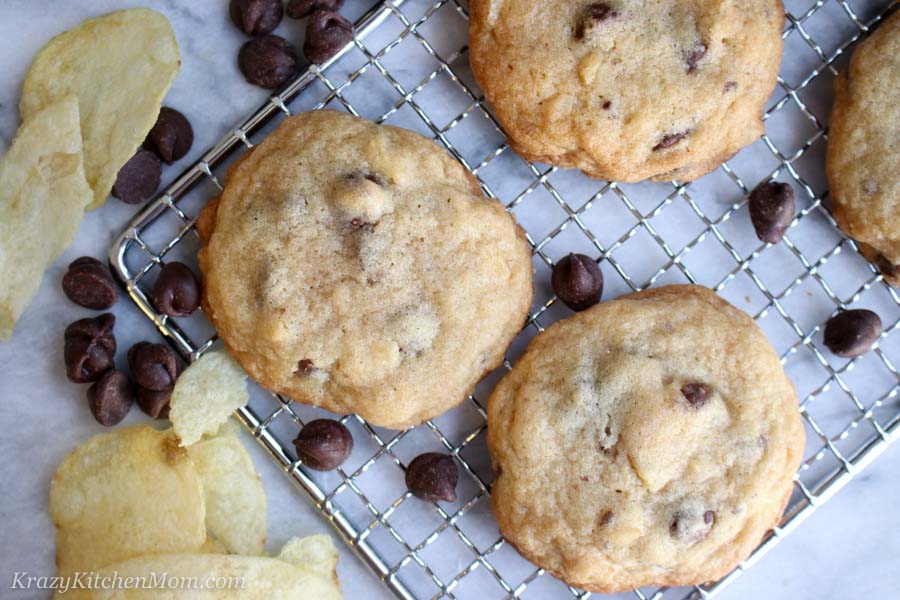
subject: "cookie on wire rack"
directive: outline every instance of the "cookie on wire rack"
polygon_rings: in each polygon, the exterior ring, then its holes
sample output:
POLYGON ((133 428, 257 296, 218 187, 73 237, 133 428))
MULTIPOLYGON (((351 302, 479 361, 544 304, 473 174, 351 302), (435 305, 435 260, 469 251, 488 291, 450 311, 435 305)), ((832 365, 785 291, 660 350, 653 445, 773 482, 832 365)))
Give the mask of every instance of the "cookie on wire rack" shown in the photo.
POLYGON ((859 242, 862 254, 877 265, 886 279, 895 286, 900 285, 900 173, 898 166, 900 155, 900 14, 895 10, 854 52, 848 68, 835 78, 835 97, 830 120, 826 162, 826 172, 829 184, 833 215, 841 229, 859 242))
POLYGON ((582 170, 595 178, 623 181, 656 180, 693 180, 709 172, 763 134, 762 110, 775 85, 782 51, 783 8, 780 0, 716 1, 709 0, 642 2, 633 0, 587 1, 471 0, 470 51, 474 74, 516 151, 529 160, 582 170))
POLYGON ((768 529, 777 524, 789 498, 805 440, 795 392, 770 344, 751 318, 702 286, 674 285, 628 295, 601 304, 555 324, 533 339, 522 358, 497 386, 488 404, 488 445, 496 475, 492 490, 492 508, 503 536, 527 558, 576 588, 606 593, 646 586, 697 584, 726 575, 757 546, 768 529))
POLYGON ((531 250, 520 227, 497 200, 484 198, 474 177, 433 142, 411 131, 382 125, 333 111, 315 111, 291 117, 230 169, 220 198, 207 204, 197 223, 204 244, 199 254, 205 307, 228 351, 257 382, 296 401, 317 405, 337 413, 356 413, 376 425, 398 429, 416 425, 460 403, 484 375, 499 365, 506 349, 523 324, 533 296, 531 250))

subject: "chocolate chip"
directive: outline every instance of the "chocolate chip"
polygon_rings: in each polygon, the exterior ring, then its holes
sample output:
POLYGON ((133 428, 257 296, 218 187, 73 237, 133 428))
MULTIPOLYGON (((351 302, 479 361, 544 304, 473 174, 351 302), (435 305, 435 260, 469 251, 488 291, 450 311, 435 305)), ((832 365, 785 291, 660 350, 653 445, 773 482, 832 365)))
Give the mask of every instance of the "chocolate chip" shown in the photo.
POLYGON ((709 533, 715 522, 715 512, 711 510, 707 510, 702 515, 686 512, 676 512, 671 520, 669 530, 671 535, 677 539, 689 543, 695 543, 705 538, 709 533))
POLYGON ((178 111, 169 107, 162 107, 156 122, 144 142, 144 146, 155 151, 161 160, 170 165, 187 154, 192 145, 194 136, 192 127, 186 117, 178 111))
POLYGON ((354 29, 353 24, 336 12, 329 10, 317 10, 311 15, 306 28, 306 35, 303 50, 305 56, 310 62, 321 64, 333 57, 336 53, 353 40, 354 29))
POLYGON ((435 502, 441 500, 453 503, 457 498, 455 489, 458 481, 458 470, 452 456, 434 452, 418 455, 407 467, 405 478, 407 487, 414 496, 423 500, 435 502))
POLYGON ((593 26, 598 23, 619 17, 620 13, 605 2, 595 2, 588 5, 579 18, 575 28, 574 35, 576 39, 583 39, 593 26))
POLYGON ((555 294, 568 306, 574 311, 582 311, 596 304, 600 298, 603 286, 603 277, 598 265, 588 256, 570 253, 554 266, 551 276, 551 284, 555 294))
POLYGON ((679 132, 664 135, 656 145, 652 149, 653 151, 657 151, 671 147, 684 139, 691 133, 691 129, 687 131, 679 132))
POLYGON ((298 361, 297 368, 293 373, 300 376, 305 376, 310 374, 317 369, 316 368, 312 360, 305 358, 298 361))
POLYGON ((86 318, 71 323, 64 332, 64 359, 68 379, 76 383, 82 383, 96 381, 107 371, 114 367, 114 357, 116 349, 116 342, 113 332, 116 317, 108 312, 93 318, 86 318))
POLYGON ((882 332, 882 322, 879 316, 872 311, 865 309, 854 309, 841 312, 829 319, 824 328, 824 343, 832 353, 843 357, 854 358, 868 352, 882 332))
POLYGON ((146 342, 138 342, 128 351, 127 362, 138 385, 146 389, 154 391, 164 391, 172 389, 177 378, 177 364, 175 354, 169 347, 162 344, 154 344, 146 342))
POLYGON ((243 33, 253 36, 267 34, 274 30, 282 20, 283 8, 281 0, 231 0, 229 10, 231 20, 243 33))
POLYGON ((353 449, 353 439, 349 430, 340 422, 328 419, 320 419, 311 421, 304 425, 294 442, 298 457, 307 468, 320 471, 327 471, 335 469, 346 461, 353 449))
POLYGON ((612 523, 614 516, 613 510, 606 510, 602 515, 600 519, 600 525, 605 527, 612 523))
POLYGON ((193 271, 186 265, 180 262, 169 262, 163 266, 152 288, 152 295, 154 303, 159 311, 171 317, 183 317, 190 316, 198 307, 200 303, 200 283, 193 271))
POLYGON ((687 73, 690 74, 695 72, 698 65, 707 52, 707 48, 706 44, 699 40, 694 46, 685 53, 685 61, 687 65, 687 73))
POLYGON ((736 81, 728 80, 730 81, 726 81, 723 88, 724 92, 728 92, 732 91, 736 89, 738 85, 736 81))
POLYGON ((610 110, 612 106, 612 102, 609 100, 605 100, 602 105, 602 109, 606 110, 610 110))
POLYGON ((295 49, 283 38, 273 35, 267 35, 262 37, 254 38, 245 43, 239 51, 238 60, 239 67, 246 80, 250 83, 265 88, 273 89, 279 87, 294 75, 297 69, 297 54, 295 49))
POLYGON ((87 392, 87 396, 90 409, 97 422, 105 426, 114 426, 123 420, 129 411, 134 401, 134 387, 127 375, 121 371, 110 369, 96 382, 90 386, 87 392))
POLYGON ((84 307, 97 310, 108 309, 115 304, 117 297, 116 288, 109 270, 100 262, 90 257, 82 257, 72 262, 62 280, 62 287, 65 294, 72 302, 84 307))
POLYGON ((344 5, 344 0, 290 0, 287 5, 286 10, 288 17, 295 19, 300 19, 310 15, 315 11, 322 10, 338 11, 344 5))
POLYGON ((701 408, 707 401, 712 392, 711 388, 705 384, 701 383, 691 383, 684 386, 680 390, 690 406, 695 409, 701 408))
POLYGON ((791 186, 785 183, 774 181, 770 181, 761 184, 752 191, 749 197, 749 215, 758 238, 764 242, 775 244, 781 241, 794 216, 794 192, 791 186))
POLYGON ((152 417, 162 419, 168 418, 172 390, 157 391, 139 387, 137 391, 137 403, 143 412, 152 417))
POLYGON ((129 204, 139 204, 151 198, 158 188, 161 180, 162 168, 159 157, 153 152, 142 148, 119 170, 115 183, 112 189, 112 195, 122 201, 129 204))

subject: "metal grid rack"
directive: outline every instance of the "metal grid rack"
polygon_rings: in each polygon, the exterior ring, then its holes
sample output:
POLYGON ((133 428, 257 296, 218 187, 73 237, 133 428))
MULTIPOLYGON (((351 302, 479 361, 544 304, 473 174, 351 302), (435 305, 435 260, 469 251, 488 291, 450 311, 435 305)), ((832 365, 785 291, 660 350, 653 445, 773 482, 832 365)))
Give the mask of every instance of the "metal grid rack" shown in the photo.
POLYGON ((327 64, 305 71, 206 154, 137 215, 113 244, 109 259, 132 299, 187 360, 194 360, 215 343, 215 332, 201 314, 175 321, 157 313, 147 295, 159 266, 170 259, 194 262, 199 240, 192 224, 204 202, 218 194, 227 164, 291 113, 328 106, 412 129, 436 140, 477 177, 485 193, 504 202, 527 231, 536 270, 536 299, 527 323, 498 372, 488 377, 464 404, 419 427, 401 433, 373 427, 352 414, 341 419, 353 432, 356 446, 350 460, 335 473, 306 472, 294 457, 291 442, 304 422, 325 414, 321 409, 299 405, 258 389, 238 417, 376 575, 401 598, 588 597, 587 593, 568 587, 519 556, 500 536, 489 510, 491 471, 484 442, 486 394, 535 333, 568 313, 549 290, 549 270, 555 260, 574 250, 599 258, 606 277, 605 298, 663 283, 694 282, 706 285, 752 315, 767 333, 798 390, 809 443, 783 520, 748 560, 721 581, 691 588, 634 590, 621 598, 707 598, 720 590, 805 519, 898 437, 900 376, 896 365, 900 356, 900 298, 835 225, 825 205, 824 152, 832 82, 853 44, 883 18, 890 1, 786 0, 785 56, 775 92, 766 107, 766 135, 708 176, 689 184, 621 184, 591 180, 579 174, 521 160, 507 145, 468 68, 466 0, 386 0, 367 10, 351 1, 345 11, 358 14, 356 40, 327 64), (759 244, 749 223, 745 198, 757 182, 776 177, 795 186, 799 211, 781 245, 759 244), (851 361, 832 356, 821 343, 821 325, 841 308, 869 306, 881 315, 886 327, 874 351, 851 361), (403 467, 418 452, 438 449, 456 456, 462 474, 457 503, 429 504, 411 498, 403 483, 403 467))

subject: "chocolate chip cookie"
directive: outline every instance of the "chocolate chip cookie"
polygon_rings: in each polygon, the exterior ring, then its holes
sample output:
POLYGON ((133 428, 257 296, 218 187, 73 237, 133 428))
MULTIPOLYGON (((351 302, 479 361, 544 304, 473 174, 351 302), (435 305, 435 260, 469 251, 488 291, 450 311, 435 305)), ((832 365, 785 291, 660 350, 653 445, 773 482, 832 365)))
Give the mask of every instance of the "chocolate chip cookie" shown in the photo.
POLYGON ((653 289, 606 302, 557 323, 538 335, 491 395, 488 408, 488 445, 497 477, 492 488, 493 510, 503 534, 524 556, 575 587, 607 593, 649 585, 687 585, 720 578, 747 556, 783 513, 805 442, 795 391, 770 344, 751 318, 701 286, 678 285, 653 289))
POLYGON ((197 223, 204 245, 198 256, 204 281, 202 302, 228 351, 257 382, 296 401, 318 405, 337 413, 357 413, 379 427, 404 428, 434 417, 462 401, 481 377, 499 364, 507 347, 524 322, 532 297, 532 268, 530 248, 521 229, 498 201, 485 199, 467 171, 432 142, 410 131, 373 123, 334 111, 316 111, 291 117, 229 171, 221 198, 208 204, 197 223))
POLYGON ((707 173, 763 134, 762 113, 764 104, 774 88, 782 50, 783 9, 780 0, 720 1, 705 0, 646 2, 619 0, 596 2, 588 0, 471 0, 470 39, 471 62, 476 78, 516 151, 526 158, 569 168, 576 167, 593 177, 618 181, 661 180, 693 180, 707 173))
POLYGON ((835 98, 830 120, 826 165, 834 218, 843 231, 860 242, 863 255, 877 264, 887 280, 894 285, 900 285, 900 185, 900 170, 896 167, 900 156, 900 105, 897 100, 900 95, 900 12, 889 17, 855 50, 847 70, 840 73, 835 80, 835 98))

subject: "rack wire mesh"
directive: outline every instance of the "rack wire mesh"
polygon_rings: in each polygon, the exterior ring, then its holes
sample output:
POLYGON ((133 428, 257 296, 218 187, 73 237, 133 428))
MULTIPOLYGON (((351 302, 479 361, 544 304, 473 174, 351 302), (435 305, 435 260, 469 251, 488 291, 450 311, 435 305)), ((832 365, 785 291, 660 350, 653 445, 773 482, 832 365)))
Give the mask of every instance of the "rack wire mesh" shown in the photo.
POLYGON ((368 7, 351 1, 344 11, 358 17, 356 39, 329 63, 307 69, 225 137, 135 216, 109 251, 114 271, 135 303, 186 360, 195 360, 216 342, 215 332, 202 314, 175 320, 157 312, 147 295, 160 266, 170 260, 194 261, 199 242, 193 223, 204 202, 218 194, 227 164, 258 142, 286 116, 304 110, 329 107, 418 131, 438 142, 477 177, 486 195, 500 199, 526 229, 536 269, 536 299, 526 326, 512 346, 503 367, 485 379, 462 405, 416 428, 400 432, 374 427, 354 415, 340 417, 353 433, 356 445, 350 460, 334 473, 307 472, 295 457, 290 445, 303 423, 326 413, 257 389, 237 416, 366 564, 400 598, 587 598, 590 594, 567 586, 519 556, 502 538, 489 512, 491 470, 485 444, 485 403, 489 390, 537 332, 567 313, 549 289, 549 268, 571 250, 597 257, 605 273, 607 298, 662 283, 691 282, 707 285, 754 317, 773 343, 802 400, 799 406, 808 435, 807 448, 784 519, 748 560, 722 580, 694 587, 633 590, 621 598, 707 598, 719 591, 803 521, 898 437, 900 376, 896 366, 900 353, 900 298, 835 225, 825 203, 824 152, 833 78, 856 42, 883 18, 892 2, 837 0, 786 0, 785 57, 776 89, 765 109, 766 135, 711 174, 693 183, 629 184, 591 180, 578 173, 524 161, 511 150, 468 68, 466 0, 388 0, 368 7), (799 210, 782 244, 771 246, 757 241, 745 208, 748 191, 766 179, 781 179, 796 187, 799 210), (462 474, 456 503, 431 504, 412 499, 403 482, 403 468, 418 452, 439 449, 456 457, 462 474), (823 348, 820 330, 829 316, 849 307, 869 307, 880 314, 886 326, 873 352, 852 360, 836 357, 823 348))

